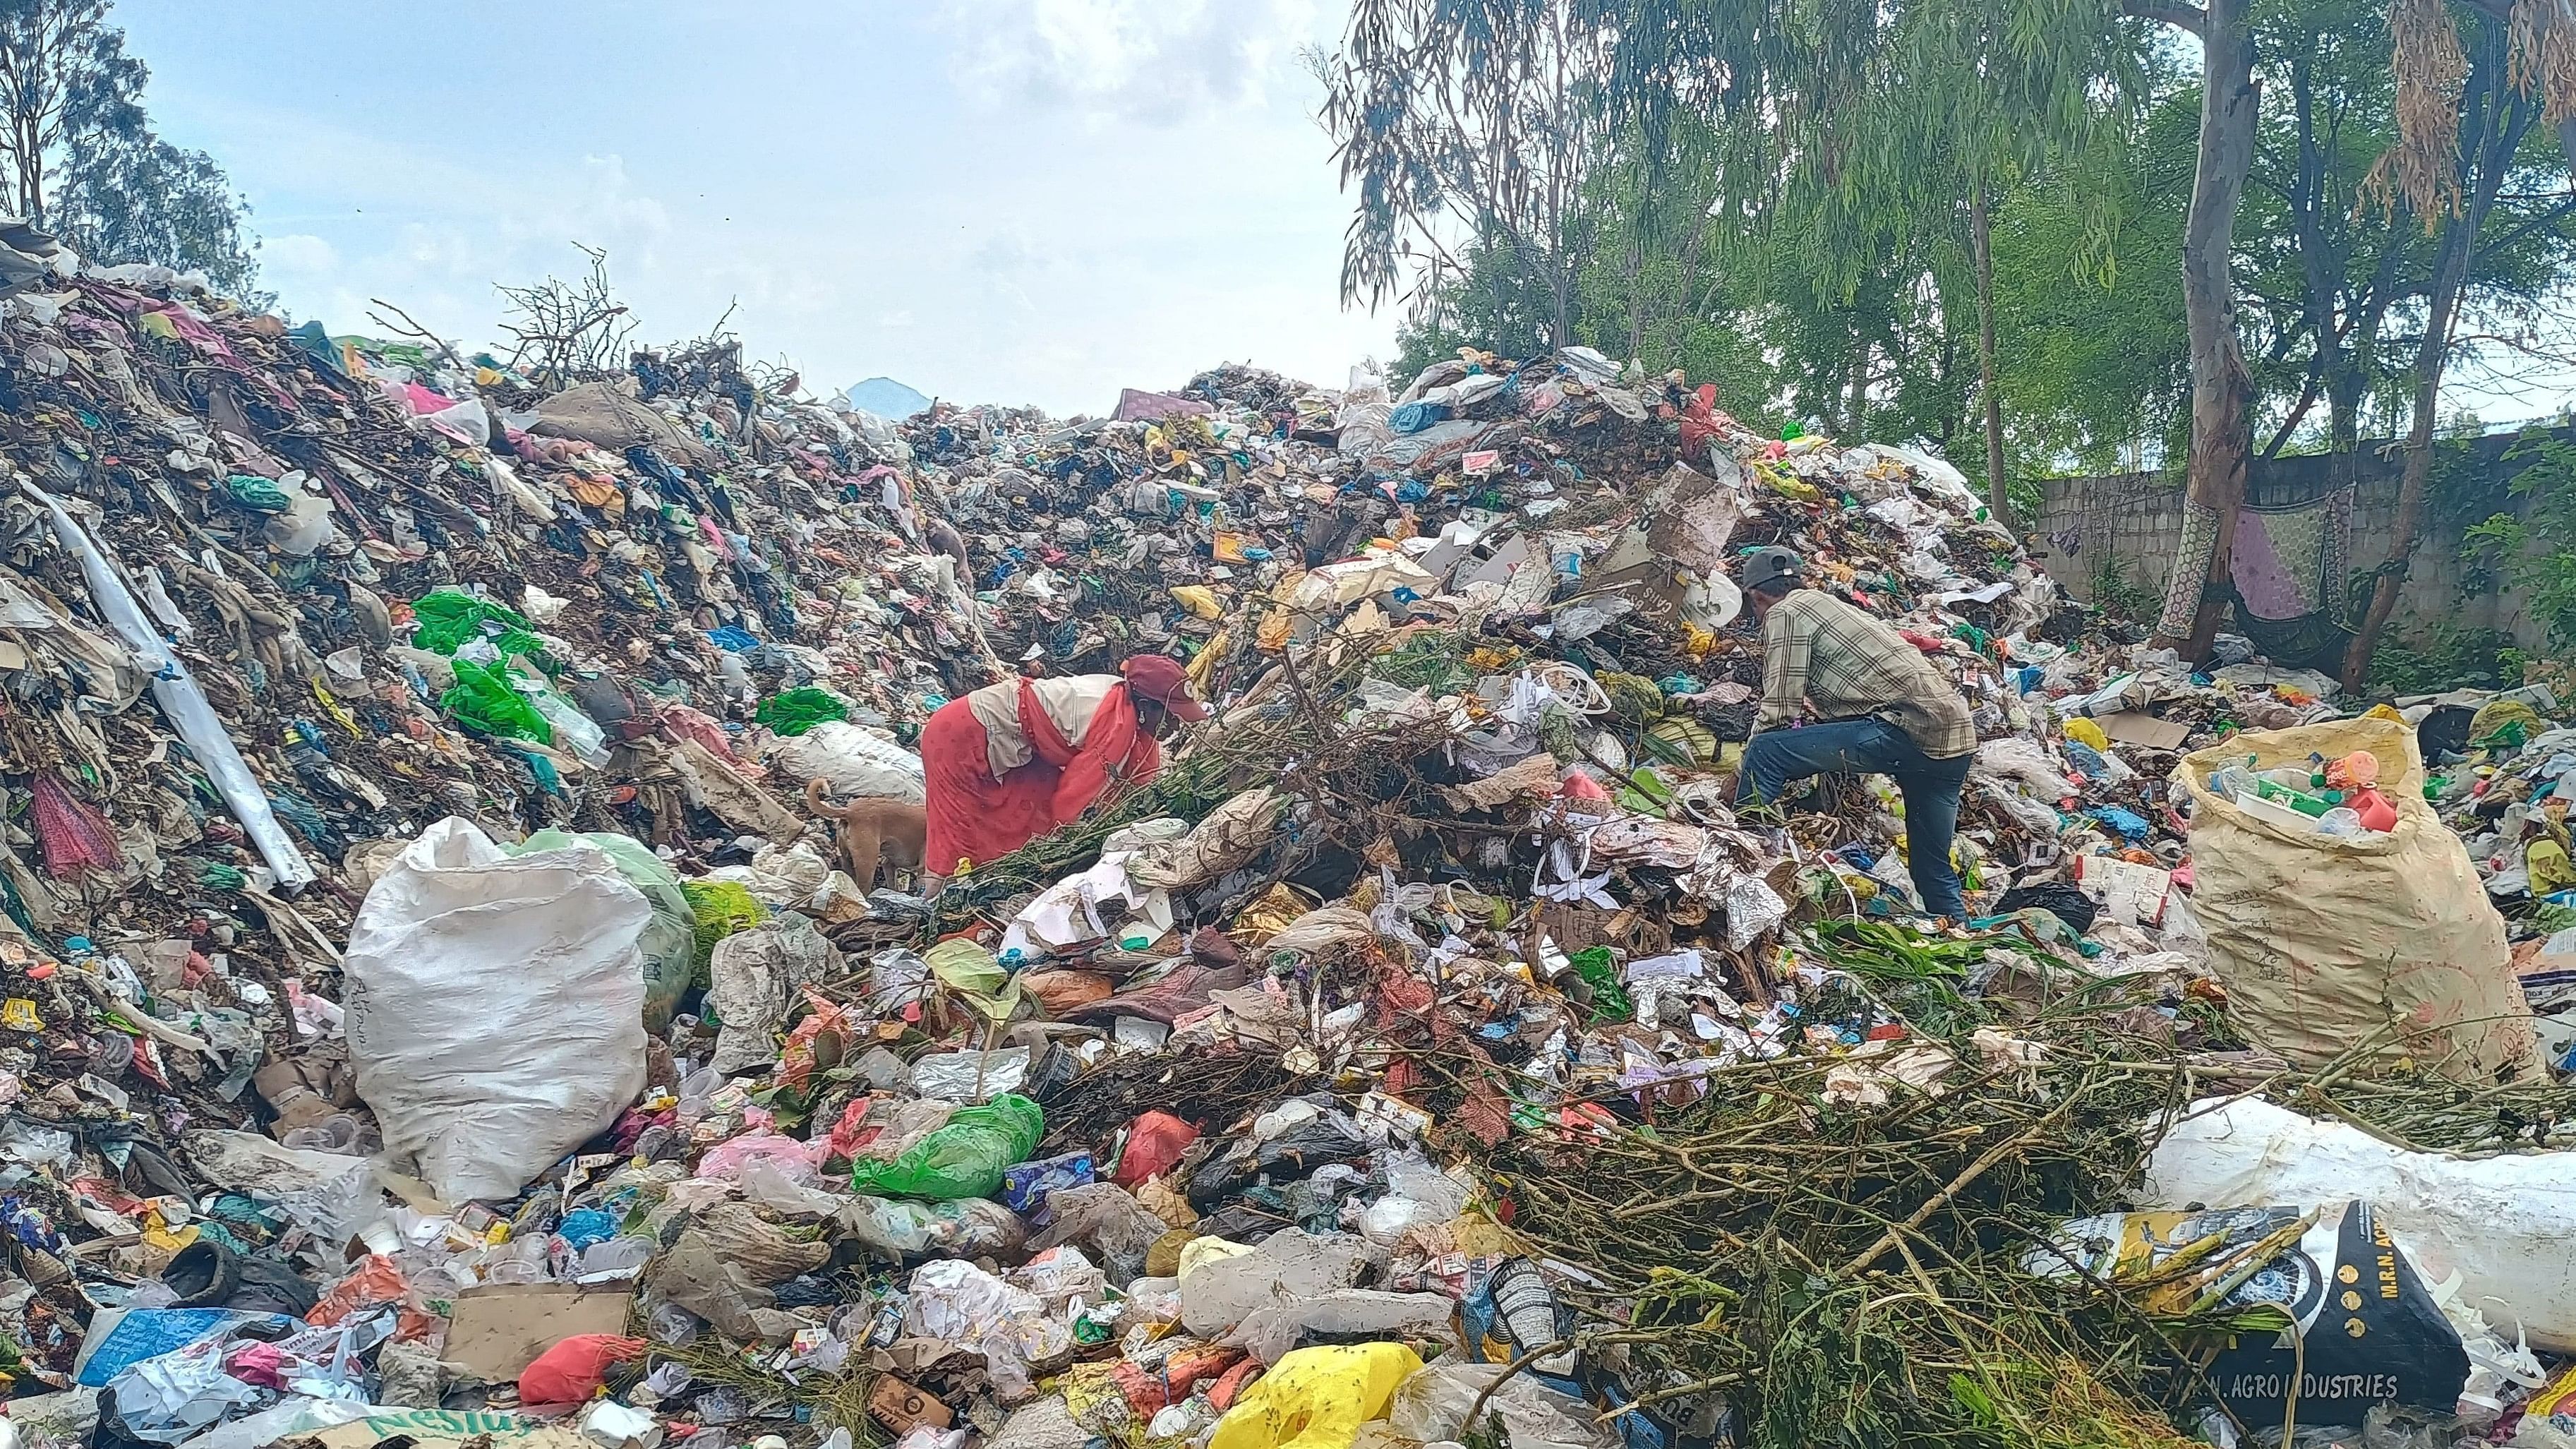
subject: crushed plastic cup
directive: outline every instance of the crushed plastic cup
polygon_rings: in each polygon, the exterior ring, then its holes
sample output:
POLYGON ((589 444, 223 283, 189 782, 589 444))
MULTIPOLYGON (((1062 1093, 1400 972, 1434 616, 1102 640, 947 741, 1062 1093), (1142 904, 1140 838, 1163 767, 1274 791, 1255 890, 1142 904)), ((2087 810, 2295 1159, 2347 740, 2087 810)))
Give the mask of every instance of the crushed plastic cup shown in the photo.
POLYGON ((350 1113, 337 1113, 310 1127, 294 1129, 280 1136, 280 1143, 288 1148, 343 1154, 349 1154, 356 1150, 363 1132, 363 1124, 350 1113))
POLYGON ((581 1280, 631 1276, 642 1269, 652 1256, 656 1245, 652 1239, 632 1236, 620 1236, 595 1244, 581 1253, 576 1270, 576 1277, 581 1280))

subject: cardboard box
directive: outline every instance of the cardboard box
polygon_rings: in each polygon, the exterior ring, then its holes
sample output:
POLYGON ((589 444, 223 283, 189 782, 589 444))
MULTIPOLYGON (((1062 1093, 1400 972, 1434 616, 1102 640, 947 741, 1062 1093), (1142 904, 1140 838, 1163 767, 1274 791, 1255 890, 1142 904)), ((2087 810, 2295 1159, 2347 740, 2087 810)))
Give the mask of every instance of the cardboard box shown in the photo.
POLYGON ((2113 742, 2157 749, 2178 749, 2189 735, 2190 726, 2183 722, 2162 720, 2138 711, 2124 711, 2095 717, 2095 722, 2113 742))
POLYGON ((443 1357, 462 1365, 489 1382, 512 1382, 540 1354, 565 1338, 586 1334, 624 1334, 633 1295, 632 1282, 599 1285, 547 1282, 523 1284, 486 1284, 465 1290, 456 1297, 443 1357))
POLYGON ((872 1387, 868 1404, 870 1414, 900 1435, 921 1424, 943 1429, 952 1425, 953 1413, 943 1401, 891 1375, 881 1375, 872 1387))

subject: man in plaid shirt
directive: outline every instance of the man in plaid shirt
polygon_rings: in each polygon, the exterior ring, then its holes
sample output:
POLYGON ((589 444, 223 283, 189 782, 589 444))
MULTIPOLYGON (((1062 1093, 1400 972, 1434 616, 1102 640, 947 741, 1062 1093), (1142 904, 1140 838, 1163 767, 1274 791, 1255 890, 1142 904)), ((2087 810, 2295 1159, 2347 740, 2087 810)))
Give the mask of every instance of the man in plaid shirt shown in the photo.
POLYGON ((1802 563, 1794 552, 1774 547, 1754 550, 1743 568, 1745 592, 1763 625, 1765 690, 1737 780, 1738 798, 1758 805, 1776 802, 1790 782, 1827 773, 1881 773, 1894 779, 1905 803, 1910 875, 1929 914, 1956 919, 1966 914, 1959 880, 1950 858, 1964 782, 1978 742, 1966 701, 1914 646, 1882 621, 1832 595, 1803 587, 1802 563), (1819 722, 1792 729, 1802 709, 1810 709, 1819 722))

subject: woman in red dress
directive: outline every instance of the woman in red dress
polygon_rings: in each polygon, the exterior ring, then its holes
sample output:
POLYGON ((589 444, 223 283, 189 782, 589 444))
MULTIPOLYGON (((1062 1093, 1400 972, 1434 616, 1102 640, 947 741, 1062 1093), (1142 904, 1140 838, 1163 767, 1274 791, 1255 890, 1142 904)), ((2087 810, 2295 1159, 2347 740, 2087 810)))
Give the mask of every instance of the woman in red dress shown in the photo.
POLYGON ((1174 719, 1193 722, 1208 718, 1208 710, 1190 694, 1182 668, 1164 655, 1137 655, 1124 662, 1120 674, 1008 680, 978 689, 941 707, 924 726, 920 744, 926 779, 925 886, 932 893, 963 866, 981 866, 1073 821, 1108 792, 1150 780, 1162 765, 1158 737, 1174 719))

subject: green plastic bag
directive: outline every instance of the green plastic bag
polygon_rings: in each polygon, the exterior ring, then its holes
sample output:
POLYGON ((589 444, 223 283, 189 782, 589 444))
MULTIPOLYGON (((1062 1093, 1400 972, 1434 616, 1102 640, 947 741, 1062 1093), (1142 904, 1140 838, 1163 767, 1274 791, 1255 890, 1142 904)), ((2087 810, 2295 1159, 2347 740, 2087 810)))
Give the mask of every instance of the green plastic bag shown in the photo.
POLYGON ((963 935, 940 942, 922 956, 941 984, 956 992, 985 1017, 997 1024, 1009 1020, 1022 998, 1019 981, 1004 969, 991 951, 963 935))
POLYGON ((530 740, 550 746, 553 742, 553 728, 510 681, 506 666, 484 666, 457 659, 453 664, 457 683, 440 696, 439 705, 458 721, 496 737, 530 740))
POLYGON ((481 635, 485 621, 498 621, 509 630, 496 645, 505 654, 542 652, 542 643, 525 631, 530 622, 517 612, 457 590, 441 589, 427 594, 412 605, 419 625, 413 641, 416 647, 447 657, 464 643, 481 635), (511 648, 513 638, 524 641, 524 647, 511 648))
POLYGON ((699 984, 710 984, 711 954, 716 944, 729 935, 752 928, 767 918, 767 911, 742 884, 726 881, 686 880, 679 887, 692 911, 693 933, 692 972, 699 984))
POLYGON ((228 477, 225 484, 226 493, 235 503, 255 511, 269 513, 282 513, 291 506, 290 497, 274 481, 254 475, 235 474, 228 477))
POLYGON ((676 873, 645 844, 628 835, 612 832, 573 833, 554 828, 535 832, 520 844, 502 846, 510 855, 564 848, 576 840, 591 842, 610 856, 622 876, 645 896, 654 914, 640 937, 646 992, 643 1016, 647 1033, 661 1035, 695 976, 697 917, 676 873))
POLYGON ((794 737, 803 735, 820 723, 846 720, 848 708, 840 699, 823 690, 808 686, 789 690, 762 702, 756 710, 755 718, 779 736, 794 737))
POLYGON ((1626 1020, 1634 1015, 1634 1006, 1619 979, 1609 947, 1590 947, 1571 953, 1568 959, 1581 978, 1592 987, 1591 1018, 1593 1022, 1626 1020))
POLYGON ((1001 1188, 1007 1170, 1033 1153, 1044 1133, 1043 1112, 1037 1101, 1015 1094, 1004 1094, 981 1106, 960 1107, 944 1126, 932 1132, 890 1162, 866 1158, 853 1163, 851 1178, 854 1190, 867 1194, 948 1201, 991 1196, 1001 1188))

